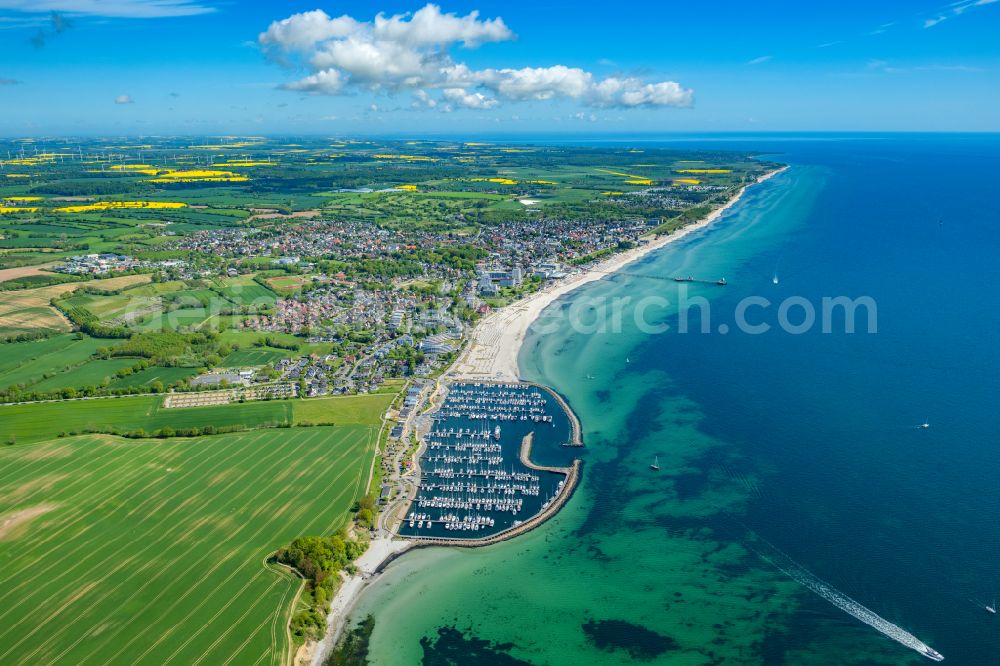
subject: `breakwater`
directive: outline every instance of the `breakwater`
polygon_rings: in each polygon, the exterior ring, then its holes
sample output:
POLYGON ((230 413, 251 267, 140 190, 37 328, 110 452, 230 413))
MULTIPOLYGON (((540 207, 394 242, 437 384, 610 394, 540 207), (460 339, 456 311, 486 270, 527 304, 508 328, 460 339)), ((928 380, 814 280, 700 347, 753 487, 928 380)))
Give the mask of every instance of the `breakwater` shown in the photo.
POLYGON ((448 386, 444 399, 431 417, 432 425, 423 438, 419 463, 421 481, 397 531, 403 537, 439 543, 493 542, 497 537, 508 538, 534 526, 564 503, 579 477, 580 462, 568 460, 565 447, 582 446, 579 422, 561 396, 543 386, 521 382, 457 382, 448 386), (533 445, 543 449, 544 459, 537 463, 530 460, 533 445))

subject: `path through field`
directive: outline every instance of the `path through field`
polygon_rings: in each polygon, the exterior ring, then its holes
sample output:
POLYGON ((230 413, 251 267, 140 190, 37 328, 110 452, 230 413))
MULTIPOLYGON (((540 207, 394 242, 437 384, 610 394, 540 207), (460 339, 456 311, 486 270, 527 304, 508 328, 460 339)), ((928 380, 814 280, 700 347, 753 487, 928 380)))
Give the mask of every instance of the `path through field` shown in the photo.
POLYGON ((378 428, 361 425, 281 429, 176 440, 125 440, 103 436, 88 436, 0 448, 0 519, 17 515, 17 524, 0 538, 0 664, 281 664, 287 645, 285 624, 299 581, 288 573, 266 567, 263 560, 271 552, 298 536, 328 533, 345 525, 353 501, 363 492, 378 428))

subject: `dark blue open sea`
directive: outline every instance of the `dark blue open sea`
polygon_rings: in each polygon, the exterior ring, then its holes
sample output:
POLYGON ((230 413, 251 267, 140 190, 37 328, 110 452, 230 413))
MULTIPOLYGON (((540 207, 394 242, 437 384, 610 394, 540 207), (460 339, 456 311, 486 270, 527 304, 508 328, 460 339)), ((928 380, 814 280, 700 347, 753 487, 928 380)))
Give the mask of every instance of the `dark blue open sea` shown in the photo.
POLYGON ((994 292, 1000 273, 1000 137, 988 135, 721 136, 616 139, 631 146, 753 150, 793 168, 753 189, 717 223, 561 300, 537 323, 522 352, 522 373, 561 392, 581 418, 586 445, 583 483, 560 516, 524 537, 487 549, 467 551, 432 549, 409 554, 391 566, 357 609, 376 617, 371 658, 378 664, 432 663, 463 654, 479 663, 848 664, 930 663, 915 651, 862 623, 801 584, 810 574, 826 582, 838 599, 858 603, 942 653, 949 664, 1000 664, 1000 621, 972 603, 1000 598, 1000 313, 994 292), (829 318, 831 333, 822 332, 823 297, 870 298, 877 310, 877 333, 868 333, 867 310, 856 313, 857 332, 845 333, 842 313, 829 318), (679 333, 676 305, 681 288, 707 300, 688 318, 693 327, 707 308, 710 333, 679 333), (571 319, 617 299, 621 326, 587 327, 571 319), (790 298, 793 325, 810 306, 818 319, 804 334, 781 331, 778 308, 790 298), (735 313, 748 296, 760 298, 746 312, 751 323, 772 325, 763 335, 740 332, 735 313), (726 277, 728 286, 681 286, 663 276, 726 277), (657 455, 661 470, 648 469, 657 455))

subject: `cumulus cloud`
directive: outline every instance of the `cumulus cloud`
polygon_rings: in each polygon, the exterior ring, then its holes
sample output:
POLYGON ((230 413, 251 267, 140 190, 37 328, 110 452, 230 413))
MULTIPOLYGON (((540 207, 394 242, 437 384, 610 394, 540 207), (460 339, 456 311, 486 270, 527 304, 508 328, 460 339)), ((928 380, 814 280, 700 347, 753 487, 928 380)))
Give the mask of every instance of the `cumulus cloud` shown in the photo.
POLYGON ((442 91, 442 96, 446 101, 459 107, 471 109, 489 109, 498 106, 499 102, 497 99, 489 97, 479 92, 469 92, 461 88, 447 88, 442 91))
POLYGON ((134 100, 128 95, 120 95, 115 98, 115 104, 120 105, 124 105, 133 104, 134 100))
POLYGON ((300 80, 289 83, 284 86, 287 90, 308 92, 317 94, 334 95, 338 94, 343 90, 345 83, 344 77, 337 69, 327 69, 306 77, 300 80))
POLYGON ((425 90, 418 89, 413 92, 413 102, 412 104, 414 108, 427 108, 432 109, 436 107, 438 103, 437 100, 430 96, 425 90))
POLYGON ((583 69, 561 65, 539 67, 474 69, 452 58, 452 48, 474 49, 486 43, 511 41, 517 37, 500 17, 483 20, 476 10, 464 16, 445 12, 431 3, 413 13, 389 16, 380 13, 371 21, 361 21, 346 15, 334 18, 319 10, 300 13, 272 23, 257 39, 263 51, 273 60, 287 66, 305 69, 307 74, 282 86, 289 90, 320 95, 341 95, 364 90, 390 94, 410 93, 414 107, 449 111, 455 108, 489 110, 505 102, 537 101, 569 99, 594 108, 691 106, 693 93, 673 81, 651 82, 635 77, 598 77, 583 69))

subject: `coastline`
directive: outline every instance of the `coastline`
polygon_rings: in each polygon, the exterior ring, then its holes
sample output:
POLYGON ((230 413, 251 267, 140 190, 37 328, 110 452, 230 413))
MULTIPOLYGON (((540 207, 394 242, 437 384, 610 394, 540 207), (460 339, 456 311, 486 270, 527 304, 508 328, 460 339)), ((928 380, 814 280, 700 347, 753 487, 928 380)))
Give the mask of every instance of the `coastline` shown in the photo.
MULTIPOLYGON (((522 382, 518 361, 520 352, 529 328, 545 308, 561 297, 588 283, 598 280, 663 247, 713 223, 739 201, 748 188, 765 181, 790 168, 784 166, 767 173, 739 189, 727 201, 700 220, 672 234, 656 237, 643 244, 573 273, 566 278, 491 314, 479 322, 471 334, 469 344, 439 381, 483 381, 522 382)), ((356 563, 359 573, 346 577, 331 602, 326 635, 307 652, 308 658, 300 662, 320 666, 335 645, 346 626, 348 617, 372 579, 390 563, 408 550, 420 547, 458 545, 466 546, 487 545, 494 542, 467 544, 447 542, 437 543, 395 539, 390 538, 374 539, 356 563)), ((523 527, 533 528, 549 517, 568 500, 579 478, 580 461, 576 460, 568 472, 567 490, 550 509, 536 516, 523 527)), ((576 420, 575 413, 554 393, 571 419, 576 420)), ((520 529, 514 533, 504 535, 500 542, 521 533, 520 529)), ((293 661, 297 665, 299 661, 297 654, 293 661)))
POLYGON ((581 269, 566 278, 493 313, 480 321, 471 334, 469 344, 446 375, 455 379, 506 381, 520 381, 521 377, 518 361, 519 353, 531 325, 552 302, 584 285, 600 279, 693 232, 709 226, 740 200, 747 189, 787 170, 787 165, 760 176, 753 182, 743 186, 724 203, 697 222, 684 227, 673 234, 656 237, 644 244, 613 256, 592 266, 581 269))
POLYGON ((407 540, 394 540, 390 538, 380 538, 371 540, 368 549, 354 561, 358 573, 342 577, 342 582, 330 603, 330 608, 327 619, 328 627, 323 639, 315 643, 306 643, 304 647, 310 648, 305 651, 306 659, 300 659, 297 652, 293 657, 293 665, 310 663, 314 666, 320 666, 338 641, 346 625, 347 618, 363 592, 374 576, 388 563, 410 548, 414 543, 407 540))

